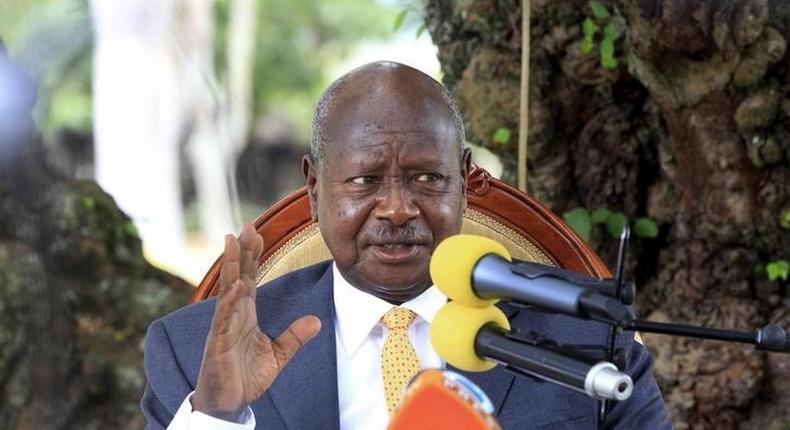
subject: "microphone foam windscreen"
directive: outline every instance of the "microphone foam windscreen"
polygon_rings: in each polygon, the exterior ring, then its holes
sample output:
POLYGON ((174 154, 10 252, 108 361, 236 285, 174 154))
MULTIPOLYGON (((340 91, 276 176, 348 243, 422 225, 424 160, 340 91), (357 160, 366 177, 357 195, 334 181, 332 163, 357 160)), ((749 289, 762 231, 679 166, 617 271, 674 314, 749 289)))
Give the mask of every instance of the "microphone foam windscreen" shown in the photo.
POLYGON ((480 329, 488 323, 492 323, 509 331, 510 327, 509 321, 502 311, 494 306, 482 307, 468 307, 456 302, 448 302, 435 316, 431 324, 431 342, 435 350, 445 361, 453 366, 466 371, 482 372, 494 368, 497 363, 479 358, 475 352, 475 339, 480 329))
POLYGON ((499 299, 482 299, 475 294, 472 283, 473 270, 477 262, 483 257, 489 254, 495 254, 507 260, 511 260, 509 252, 501 243, 485 237, 466 234, 460 234, 447 238, 438 245, 432 256, 430 263, 430 273, 433 283, 448 297, 453 300, 458 301, 468 306, 491 306, 499 299))

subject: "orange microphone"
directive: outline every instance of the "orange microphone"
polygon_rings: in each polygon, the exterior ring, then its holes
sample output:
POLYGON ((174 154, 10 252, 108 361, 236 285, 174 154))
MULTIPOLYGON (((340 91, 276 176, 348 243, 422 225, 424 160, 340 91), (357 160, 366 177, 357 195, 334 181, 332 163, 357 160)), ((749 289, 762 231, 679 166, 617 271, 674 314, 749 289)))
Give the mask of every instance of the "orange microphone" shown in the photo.
POLYGON ((448 370, 430 369, 418 373, 407 388, 404 398, 394 413, 387 430, 502 430, 493 415, 494 409, 491 402, 482 390, 464 376, 448 370))

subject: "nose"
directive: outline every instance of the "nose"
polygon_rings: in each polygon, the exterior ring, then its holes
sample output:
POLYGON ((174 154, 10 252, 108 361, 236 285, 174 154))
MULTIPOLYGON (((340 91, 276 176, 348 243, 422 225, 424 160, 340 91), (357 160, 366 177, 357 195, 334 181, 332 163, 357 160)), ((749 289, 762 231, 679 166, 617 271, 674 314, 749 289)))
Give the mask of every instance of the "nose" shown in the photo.
POLYGON ((388 220, 395 226, 401 226, 414 219, 420 215, 420 209, 414 202, 411 193, 405 185, 400 181, 389 181, 389 184, 382 189, 379 200, 374 210, 374 215, 377 219, 388 220))

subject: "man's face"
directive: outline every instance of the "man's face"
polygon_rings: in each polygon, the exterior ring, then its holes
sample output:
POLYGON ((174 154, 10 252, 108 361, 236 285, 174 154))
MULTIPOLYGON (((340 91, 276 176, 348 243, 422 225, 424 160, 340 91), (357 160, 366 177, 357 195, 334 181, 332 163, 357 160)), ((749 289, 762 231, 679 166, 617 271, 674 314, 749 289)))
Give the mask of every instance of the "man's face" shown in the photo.
POLYGON ((323 160, 318 166, 306 159, 305 168, 313 213, 318 219, 323 236, 345 278, 358 288, 388 301, 398 303, 409 300, 424 291, 430 285, 429 264, 431 253, 443 239, 460 231, 466 201, 465 188, 469 165, 468 151, 460 156, 454 125, 445 108, 423 103, 399 105, 395 110, 392 103, 367 103, 361 102, 349 109, 337 108, 338 112, 333 111, 323 160))

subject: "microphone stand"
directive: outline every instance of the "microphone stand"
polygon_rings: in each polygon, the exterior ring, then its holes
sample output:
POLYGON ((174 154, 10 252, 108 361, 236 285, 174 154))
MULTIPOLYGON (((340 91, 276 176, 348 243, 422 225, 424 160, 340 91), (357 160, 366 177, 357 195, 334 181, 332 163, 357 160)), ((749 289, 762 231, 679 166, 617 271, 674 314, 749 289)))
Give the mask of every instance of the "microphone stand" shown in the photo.
MULTIPOLYGON (((628 225, 625 225, 621 233, 616 270, 616 276, 615 299, 623 301, 624 282, 625 272, 625 262, 630 235, 630 229, 628 225)), ((609 329, 608 344, 606 351, 606 355, 607 361, 612 362, 615 360, 616 350, 616 341, 618 334, 622 331, 616 326, 612 325, 609 329)), ((607 414, 612 407, 612 403, 607 400, 601 400, 598 412, 598 428, 603 424, 607 414)))
MULTIPOLYGON (((626 365, 626 352, 621 348, 616 348, 617 338, 624 331, 636 331, 751 344, 760 350, 790 353, 790 334, 783 328, 775 324, 770 324, 751 332, 747 332, 669 323, 662 323, 636 319, 629 316, 622 317, 611 315, 595 319, 609 325, 606 345, 562 345, 533 332, 525 332, 514 327, 512 332, 508 337, 512 340, 530 345, 546 348, 569 357, 590 361, 604 360, 615 364, 618 369, 624 369, 626 365)), ((630 235, 630 229, 626 225, 621 235, 614 283, 614 298, 626 305, 632 304, 634 296, 634 284, 625 282, 625 262, 630 235)), ((610 400, 601 400, 598 410, 598 428, 603 424, 613 404, 610 400)), ((533 308, 533 306, 525 306, 516 302, 511 302, 518 307, 533 308)), ((507 366, 506 369, 525 376, 525 374, 507 366)))

